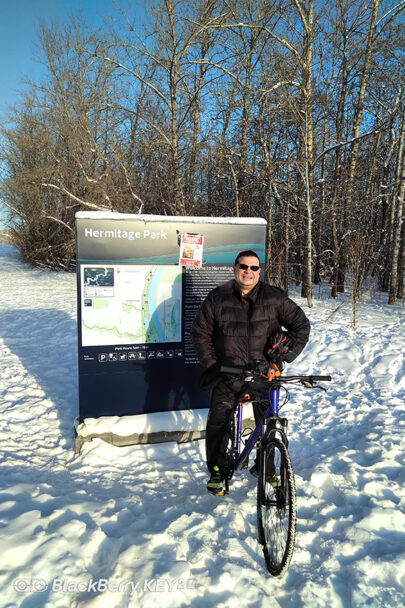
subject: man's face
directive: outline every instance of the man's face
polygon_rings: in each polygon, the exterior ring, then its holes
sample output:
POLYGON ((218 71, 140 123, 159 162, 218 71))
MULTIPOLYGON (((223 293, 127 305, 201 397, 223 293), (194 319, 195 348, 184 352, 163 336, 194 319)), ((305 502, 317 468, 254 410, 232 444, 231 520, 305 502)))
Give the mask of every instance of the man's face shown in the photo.
POLYGON ((260 263, 257 257, 252 256, 240 257, 234 269, 235 279, 243 294, 246 294, 252 290, 259 281, 260 277, 260 263), (252 270, 251 266, 258 267, 258 270, 252 270), (240 267, 241 264, 243 268, 240 267))

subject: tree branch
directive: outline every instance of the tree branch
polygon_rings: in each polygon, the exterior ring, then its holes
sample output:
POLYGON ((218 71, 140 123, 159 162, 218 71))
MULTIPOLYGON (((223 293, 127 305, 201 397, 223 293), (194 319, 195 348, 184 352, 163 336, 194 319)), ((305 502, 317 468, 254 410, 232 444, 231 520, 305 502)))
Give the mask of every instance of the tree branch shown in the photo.
POLYGON ((68 229, 69 231, 74 232, 74 230, 66 223, 59 219, 49 215, 46 215, 44 211, 42 213, 44 218, 49 219, 58 223, 59 223, 68 229))
MULTIPOLYGON (((101 205, 97 205, 84 200, 79 198, 62 186, 59 186, 55 184, 41 182, 39 185, 43 187, 54 189, 64 194, 76 202, 90 209, 103 211, 106 210, 111 210, 112 206, 108 207, 101 205)), ((34 181, 33 184, 37 185, 34 181)))
POLYGON ((170 101, 167 100, 164 94, 151 83, 144 78, 138 73, 132 70, 120 62, 110 58, 111 57, 97 55, 97 57, 106 61, 126 71, 143 83, 155 93, 166 105, 170 109, 171 106, 170 101))
POLYGON ((340 147, 344 147, 371 135, 376 134, 382 131, 382 127, 379 128, 372 130, 366 133, 360 135, 349 140, 345 142, 340 142, 326 149, 318 155, 316 159, 311 163, 313 168, 319 160, 326 154, 340 147))

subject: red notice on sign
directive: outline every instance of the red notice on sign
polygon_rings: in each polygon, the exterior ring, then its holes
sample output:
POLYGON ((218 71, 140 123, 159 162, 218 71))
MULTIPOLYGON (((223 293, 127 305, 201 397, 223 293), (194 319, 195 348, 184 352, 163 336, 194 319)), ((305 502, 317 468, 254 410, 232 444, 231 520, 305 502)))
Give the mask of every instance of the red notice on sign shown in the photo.
POLYGON ((203 248, 204 238, 202 235, 190 234, 181 234, 180 252, 179 265, 197 268, 201 268, 202 264, 203 248))

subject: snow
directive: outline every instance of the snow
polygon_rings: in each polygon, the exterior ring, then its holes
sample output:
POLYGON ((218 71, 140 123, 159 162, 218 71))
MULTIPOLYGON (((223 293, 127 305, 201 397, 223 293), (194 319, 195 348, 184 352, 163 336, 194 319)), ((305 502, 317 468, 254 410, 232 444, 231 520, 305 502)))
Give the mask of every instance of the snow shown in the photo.
POLYGON ((132 416, 113 416, 94 418, 88 418, 76 426, 76 430, 80 437, 86 437, 95 433, 99 434, 104 433, 112 433, 119 436, 129 436, 133 434, 150 433, 166 431, 167 432, 204 430, 206 425, 208 409, 191 410, 166 412, 132 416))
POLYGON ((75 217, 78 219, 98 219, 121 220, 153 222, 165 222, 188 223, 201 223, 206 224, 210 223, 229 224, 236 224, 265 225, 268 223, 263 218, 239 217, 229 217, 197 216, 193 217, 187 216, 174 216, 142 214, 125 214, 117 212, 103 211, 81 211, 76 213, 75 217))
POLYGON ((333 380, 327 392, 293 389, 283 412, 289 417, 290 450, 296 476, 298 512, 296 548, 286 577, 277 580, 268 575, 256 536, 255 481, 244 470, 232 479, 230 496, 219 498, 205 492, 204 441, 116 447, 96 439, 83 445, 81 453, 74 455, 73 426, 77 408, 76 276, 29 269, 11 246, 0 245, 1 301, 0 306, 1 345, 0 392, 1 400, 0 552, 2 560, 0 575, 2 607, 53 608, 201 607, 342 608, 403 606, 404 602, 405 571, 404 366, 405 308, 385 305, 386 294, 370 293, 360 307, 358 328, 352 328, 349 295, 339 295, 339 302, 328 298, 327 288, 318 290, 311 310, 295 292, 290 295, 308 312, 312 325, 311 340, 303 355, 289 367, 289 373, 331 373, 333 380))

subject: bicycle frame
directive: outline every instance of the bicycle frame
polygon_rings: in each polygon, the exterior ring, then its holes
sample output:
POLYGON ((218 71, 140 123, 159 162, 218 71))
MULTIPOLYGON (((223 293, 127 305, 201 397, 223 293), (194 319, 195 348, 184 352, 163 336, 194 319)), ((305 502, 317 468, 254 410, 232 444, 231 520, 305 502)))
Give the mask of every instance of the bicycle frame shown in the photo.
MULTIPOLYGON (((260 400, 265 401, 269 404, 250 436, 241 454, 241 444, 242 410, 243 404, 249 402, 251 399, 241 397, 236 407, 236 424, 233 431, 234 435, 232 439, 232 465, 227 474, 225 480, 225 489, 227 494, 229 487, 228 482, 232 478, 234 470, 241 470, 244 466, 247 458, 258 440, 262 437, 264 432, 274 435, 279 434, 284 445, 288 447, 286 428, 288 423, 287 418, 279 418, 279 396, 280 388, 286 383, 292 383, 301 382, 308 388, 314 388, 314 382, 331 380, 331 376, 320 376, 316 375, 306 376, 292 376, 282 377, 279 370, 274 363, 267 373, 268 382, 272 382, 267 398, 260 400), (267 428, 267 421, 273 422, 268 430, 267 428), (263 431, 264 424, 266 427, 265 431, 263 431)), ((221 366, 220 371, 225 374, 249 376, 244 379, 250 381, 255 374, 255 371, 225 366, 221 366)), ((260 371, 257 376, 262 377, 263 375, 260 371)))
POLYGON ((236 446, 236 455, 235 470, 241 470, 246 460, 260 436, 261 436, 264 423, 267 418, 271 417, 278 418, 279 404, 279 387, 274 387, 269 392, 269 404, 250 436, 241 454, 241 438, 242 416, 243 402, 239 401, 237 407, 237 413, 236 446))

